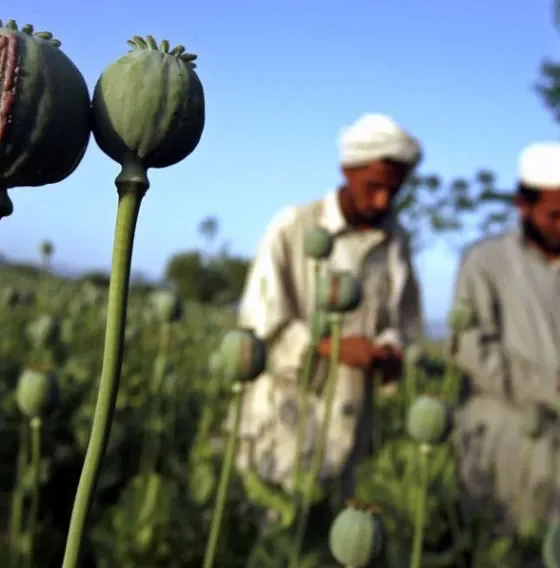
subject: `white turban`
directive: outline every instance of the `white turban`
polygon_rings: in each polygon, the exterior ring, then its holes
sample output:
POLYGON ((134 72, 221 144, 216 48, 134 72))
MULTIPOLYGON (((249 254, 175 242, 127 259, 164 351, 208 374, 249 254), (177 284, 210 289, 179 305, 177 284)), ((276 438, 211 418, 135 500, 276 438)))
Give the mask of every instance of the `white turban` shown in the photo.
POLYGON ((538 190, 551 190, 555 189, 560 190, 560 142, 545 142, 533 144, 525 148, 521 153, 519 159, 518 172, 519 180, 524 186, 538 190))
POLYGON ((422 150, 418 140, 413 137, 388 116, 377 114, 365 114, 352 125, 342 131, 340 139, 340 156, 342 165, 349 167, 359 167, 378 160, 388 159, 407 164, 412 168, 416 167, 422 158, 422 150))

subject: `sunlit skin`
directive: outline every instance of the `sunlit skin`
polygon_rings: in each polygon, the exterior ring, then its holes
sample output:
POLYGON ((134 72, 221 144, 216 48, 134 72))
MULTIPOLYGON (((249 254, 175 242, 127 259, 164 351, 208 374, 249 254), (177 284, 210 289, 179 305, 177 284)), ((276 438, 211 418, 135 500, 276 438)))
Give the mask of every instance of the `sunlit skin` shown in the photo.
POLYGON ((516 203, 527 239, 541 250, 549 260, 557 260, 560 256, 560 187, 535 191, 535 200, 530 200, 521 195, 516 198, 516 203))
POLYGON ((409 172, 409 166, 386 160, 384 161, 377 161, 363 167, 351 168, 342 168, 342 172, 347 184, 341 191, 341 203, 344 214, 349 217, 348 221, 352 224, 363 226, 365 225, 374 226, 386 217, 397 194, 404 182, 409 172))
MULTIPOLYGON (((406 165, 386 160, 374 162, 366 166, 354 168, 341 168, 346 183, 339 193, 341 208, 346 219, 353 226, 360 229, 365 229, 374 227, 387 218, 395 198, 410 170, 406 165)), ((351 367, 381 371, 384 382, 395 380, 400 375, 402 355, 399 349, 393 347, 376 345, 369 338, 361 336, 352 336, 342 339, 340 349, 340 358, 342 362, 351 367)), ((329 337, 319 341, 318 350, 321 356, 330 357, 331 347, 329 337)))

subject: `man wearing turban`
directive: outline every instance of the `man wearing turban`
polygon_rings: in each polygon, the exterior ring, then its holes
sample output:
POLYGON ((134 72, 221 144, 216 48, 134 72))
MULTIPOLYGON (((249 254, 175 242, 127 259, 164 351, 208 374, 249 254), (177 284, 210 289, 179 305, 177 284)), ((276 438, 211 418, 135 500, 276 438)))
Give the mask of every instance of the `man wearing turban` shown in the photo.
POLYGON ((516 204, 520 219, 519 227, 513 231, 475 244, 464 256, 456 282, 456 305, 469 314, 465 327, 454 336, 456 361, 466 376, 457 426, 457 451, 463 503, 468 517, 492 503, 493 525, 497 534, 510 534, 515 531, 532 532, 541 519, 557 519, 560 510, 558 448, 560 431, 556 415, 560 402, 558 379, 560 372, 560 142, 531 144, 520 155, 516 204))
MULTIPOLYGON (((310 323, 314 307, 314 274, 311 261, 304 256, 304 236, 309 229, 320 226, 328 230, 335 239, 334 251, 322 267, 326 270, 350 272, 363 283, 363 300, 359 307, 344 318, 341 351, 334 405, 320 477, 322 481, 339 481, 342 501, 353 493, 353 474, 356 464, 370 453, 372 430, 372 386, 374 371, 382 371, 386 382, 398 377, 402 350, 420 337, 422 330, 419 291, 413 268, 407 235, 397 223, 392 205, 402 185, 421 160, 422 152, 419 142, 387 116, 367 114, 341 133, 340 158, 344 184, 321 199, 305 205, 289 207, 273 218, 262 238, 247 280, 240 308, 239 324, 254 331, 268 345, 268 369, 245 391, 237 464, 239 472, 254 471, 262 479, 287 491, 292 491, 297 427, 300 411, 299 389, 303 363, 311 343, 310 323)), ((317 354, 320 358, 308 397, 306 436, 300 457, 303 471, 308 471, 324 413, 324 382, 331 346, 328 338, 320 341, 317 354)))

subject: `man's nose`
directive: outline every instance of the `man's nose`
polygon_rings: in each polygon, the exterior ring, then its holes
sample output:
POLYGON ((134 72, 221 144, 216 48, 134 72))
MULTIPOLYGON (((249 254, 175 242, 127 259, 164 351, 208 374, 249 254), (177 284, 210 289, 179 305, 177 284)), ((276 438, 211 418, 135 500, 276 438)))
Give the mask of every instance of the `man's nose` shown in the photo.
POLYGON ((390 201, 389 192, 385 190, 378 190, 373 196, 373 205, 377 208, 387 208, 390 201))

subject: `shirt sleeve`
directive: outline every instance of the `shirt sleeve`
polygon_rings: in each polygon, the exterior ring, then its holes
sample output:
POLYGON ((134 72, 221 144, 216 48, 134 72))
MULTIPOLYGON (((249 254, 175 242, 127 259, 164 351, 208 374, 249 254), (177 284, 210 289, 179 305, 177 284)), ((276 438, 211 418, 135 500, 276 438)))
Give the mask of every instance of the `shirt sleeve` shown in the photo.
POLYGON ((297 381, 303 366, 304 357, 311 344, 311 335, 308 324, 298 317, 295 301, 295 290, 292 278, 291 262, 296 251, 292 250, 293 245, 286 235, 291 223, 296 222, 296 209, 289 209, 276 216, 268 226, 260 242, 256 256, 250 268, 240 306, 239 325, 252 329, 256 335, 266 343, 268 350, 267 370, 273 375, 284 380, 297 381))
POLYGON ((487 270, 476 251, 472 251, 465 256, 459 270, 456 284, 455 297, 456 304, 462 304, 472 310, 472 325, 465 330, 455 334, 453 338, 455 359, 458 366, 469 378, 474 388, 480 392, 490 394, 516 405, 533 404, 550 405, 554 394, 551 390, 551 385, 555 385, 556 379, 546 372, 536 368, 528 362, 506 350, 503 343, 503 334, 498 294, 487 270))

